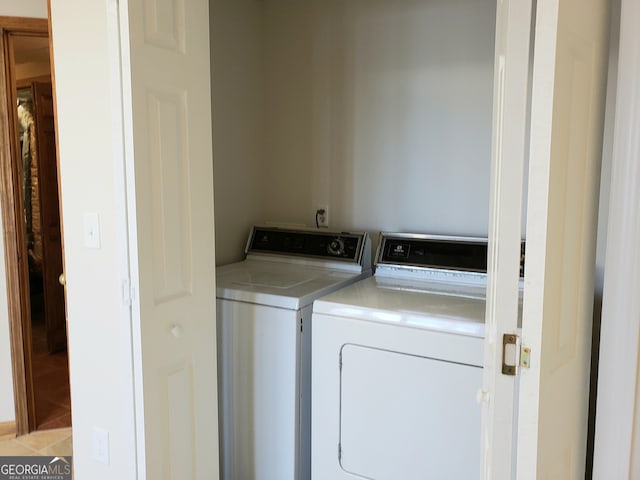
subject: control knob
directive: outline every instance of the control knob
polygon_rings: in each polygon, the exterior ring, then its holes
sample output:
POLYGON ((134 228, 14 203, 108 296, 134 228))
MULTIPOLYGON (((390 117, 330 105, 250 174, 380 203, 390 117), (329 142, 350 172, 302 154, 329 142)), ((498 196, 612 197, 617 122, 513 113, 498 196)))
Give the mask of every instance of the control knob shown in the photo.
POLYGON ((340 256, 344 254, 345 248, 344 242, 343 240, 339 238, 334 238, 336 239, 331 240, 327 247, 327 250, 329 254, 337 256, 340 256))

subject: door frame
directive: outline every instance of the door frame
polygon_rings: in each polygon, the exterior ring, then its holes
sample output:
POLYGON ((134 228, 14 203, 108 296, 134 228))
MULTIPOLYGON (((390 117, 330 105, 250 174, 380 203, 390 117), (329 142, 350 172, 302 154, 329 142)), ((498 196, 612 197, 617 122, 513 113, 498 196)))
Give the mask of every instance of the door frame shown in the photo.
POLYGON ((640 17, 640 7, 636 1, 621 0, 619 50, 610 192, 604 273, 604 279, 595 428, 593 478, 597 480, 611 478, 637 478, 640 471, 640 455, 637 450, 640 439, 640 366, 638 362, 640 325, 640 304, 637 300, 637 292, 640 287, 640 279, 637 274, 640 263, 637 245, 640 240, 639 201, 640 174, 637 167, 640 138, 637 133, 640 126, 640 89, 637 82, 640 77, 640 34, 635 23, 640 17))
POLYGON ((15 115, 8 107, 15 104, 15 81, 7 38, 11 34, 21 34, 47 36, 50 40, 48 19, 0 16, 0 56, 3 66, 0 70, 0 87, 3 93, 0 97, 0 123, 7 128, 2 128, 0 145, 0 207, 3 223, 4 249, 6 272, 8 315, 16 422, 16 435, 23 435, 36 428, 35 403, 31 357, 31 340, 30 309, 28 290, 28 273, 25 228, 21 213, 23 207, 20 192, 20 177, 14 157, 18 148, 15 115))

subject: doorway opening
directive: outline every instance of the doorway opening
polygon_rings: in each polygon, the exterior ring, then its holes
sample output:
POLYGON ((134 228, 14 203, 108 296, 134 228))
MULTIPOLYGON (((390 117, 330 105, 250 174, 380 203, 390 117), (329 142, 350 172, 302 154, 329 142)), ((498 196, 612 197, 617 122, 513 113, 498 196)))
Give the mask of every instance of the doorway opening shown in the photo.
POLYGON ((3 153, 1 173, 4 190, 2 212, 6 230, 5 245, 16 415, 16 433, 20 435, 35 430, 44 430, 71 426, 71 417, 65 306, 63 279, 61 228, 59 206, 54 106, 47 20, 27 19, 13 19, 11 26, 3 26, 4 81, 6 101, 3 116, 7 123, 8 146, 3 153))

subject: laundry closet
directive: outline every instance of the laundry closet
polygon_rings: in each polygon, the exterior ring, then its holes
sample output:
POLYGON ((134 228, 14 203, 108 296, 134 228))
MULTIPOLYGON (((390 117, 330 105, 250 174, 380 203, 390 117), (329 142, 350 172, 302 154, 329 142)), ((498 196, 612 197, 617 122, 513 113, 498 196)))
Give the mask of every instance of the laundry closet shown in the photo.
MULTIPOLYGON (((604 0, 539 0, 530 2, 473 0, 212 0, 210 25, 216 264, 224 265, 241 259, 249 227, 257 223, 313 226, 317 209, 326 209, 330 228, 345 230, 420 232, 489 237, 489 272, 482 386, 477 397, 483 411, 483 473, 492 478, 556 478, 584 478, 588 407, 597 204, 604 117, 609 4, 604 0), (519 380, 506 379, 502 372, 522 364, 507 364, 505 340, 511 334, 528 353, 519 380), (522 329, 517 322, 520 244, 526 223, 527 251, 522 329)), ((522 362, 521 349, 513 357, 522 362)))
POLYGON ((215 0, 211 1, 212 98, 216 236, 216 260, 219 265, 240 259, 249 227, 255 223, 271 222, 313 226, 315 209, 327 207, 330 228, 377 232, 384 230, 487 236, 489 204, 496 5, 494 0, 215 0))
POLYGON ((65 224, 65 268, 70 338, 92 345, 91 351, 72 356, 74 414, 92 421, 78 424, 77 470, 112 477, 137 471, 139 477, 181 476, 204 477, 217 469, 216 361, 215 266, 240 260, 251 224, 269 222, 312 225, 317 207, 326 205, 330 227, 345 229, 419 231, 490 236, 490 290, 483 372, 486 389, 477 393, 483 413, 483 462, 494 479, 510 478, 512 423, 518 425, 517 478, 584 478, 586 421, 598 169, 601 152, 609 2, 605 0, 426 0, 215 0, 159 2, 108 2, 96 9, 72 0, 51 3, 51 25, 56 61, 62 207, 65 224), (507 387, 515 381, 500 374, 500 355, 509 309, 517 310, 517 285, 504 276, 519 269, 523 157, 529 155, 527 214, 527 259, 522 338, 530 353, 528 370, 523 368, 517 412, 507 387), (100 213, 101 249, 87 248, 82 239, 89 213, 100 213), (97 434, 110 437, 109 466, 94 462, 86 447, 97 434), (101 380, 102 388, 92 388, 100 357, 118 356, 101 380), (89 53, 78 83, 78 51, 89 53), (85 126, 87 105, 95 112, 92 128, 85 126), (90 28, 70 28, 80 14, 90 28), (101 180, 97 190, 87 178, 101 180))

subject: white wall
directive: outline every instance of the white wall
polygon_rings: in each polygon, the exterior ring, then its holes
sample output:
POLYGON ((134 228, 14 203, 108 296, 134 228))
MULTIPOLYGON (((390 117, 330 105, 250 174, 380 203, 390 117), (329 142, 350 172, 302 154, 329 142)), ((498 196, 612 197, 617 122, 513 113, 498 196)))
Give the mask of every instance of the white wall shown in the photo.
POLYGON ((267 137, 272 148, 268 152, 268 215, 275 220, 313 221, 314 204, 328 204, 333 227, 374 230, 399 230, 479 234, 487 233, 495 8, 494 1, 413 1, 365 0, 322 2, 289 1, 267 3, 267 137), (295 4, 300 11, 298 23, 291 18, 295 4))
POLYGON ((263 195, 264 187, 264 137, 263 132, 264 108, 262 50, 262 2, 257 0, 211 0, 212 110, 214 156, 216 263, 220 265, 239 260, 251 225, 264 221, 263 195))
POLYGON ((47 0, 0 0, 0 15, 4 16, 23 17, 47 18, 48 15, 47 10, 47 0))
MULTIPOLYGON (((11 355, 9 335, 8 312, 6 281, 6 274, 4 254, 0 253, 0 391, 4 393, 0 397, 0 423, 15 420, 15 412, 13 392, 13 384, 11 362, 11 355)), ((46 0, 0 0, 0 16, 7 16, 30 17, 47 18, 47 5, 46 0)), ((4 253, 4 236, 0 236, 0 251, 4 253)))
POLYGON ((244 239, 234 234, 240 226, 246 236, 250 217, 265 221, 313 225, 315 206, 328 205, 332 229, 396 230, 477 235, 487 235, 491 136, 495 7, 494 0, 314 0, 310 1, 284 0, 261 2, 246 0, 241 4, 251 6, 250 18, 234 17, 228 25, 218 1, 213 2, 213 89, 217 251, 220 258, 239 258, 244 239), (255 101, 253 108, 263 107, 261 129, 255 126, 255 109, 250 113, 251 123, 244 126, 235 120, 247 111, 247 100, 255 101), (231 70, 219 52, 228 48, 243 56, 243 69, 231 70), (244 201, 237 200, 247 188, 243 182, 256 187, 244 201), (224 85, 235 86, 233 101, 224 85), (223 118, 234 125, 219 130, 223 118), (248 211, 257 199, 262 210, 248 211), (227 133, 230 128, 236 128, 232 141, 227 133))
POLYGON ((67 281, 67 309, 75 477, 83 479, 124 479, 136 477, 130 316, 122 301, 122 262, 126 255, 126 244, 122 236, 123 206, 122 167, 121 114, 119 110, 119 80, 113 70, 118 57, 117 44, 117 31, 113 28, 115 11, 116 2, 88 2, 84 0, 52 1, 52 26, 57 102, 61 199, 64 229, 65 269, 67 281), (83 243, 83 217, 89 211, 99 215, 101 249, 87 249, 83 243), (93 427, 108 431, 110 452, 109 466, 92 460, 93 427))
MULTIPOLYGON (((264 26, 265 96, 265 124, 266 146, 263 157, 267 168, 265 178, 265 195, 263 199, 266 209, 266 220, 290 223, 310 223, 312 218, 313 161, 313 129, 315 117, 314 104, 314 87, 327 88, 321 84, 326 76, 314 79, 314 46, 315 28, 314 8, 319 1, 301 2, 294 0, 282 0, 273 2, 265 2, 264 26)), ((331 98, 322 97, 329 104, 331 98)), ((332 5, 336 2, 329 1, 326 5, 332 5)), ((323 39, 318 43, 324 43, 327 39, 323 39)), ((325 158, 325 166, 330 158, 325 158)))

